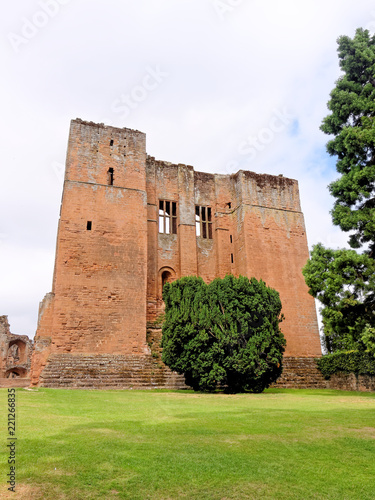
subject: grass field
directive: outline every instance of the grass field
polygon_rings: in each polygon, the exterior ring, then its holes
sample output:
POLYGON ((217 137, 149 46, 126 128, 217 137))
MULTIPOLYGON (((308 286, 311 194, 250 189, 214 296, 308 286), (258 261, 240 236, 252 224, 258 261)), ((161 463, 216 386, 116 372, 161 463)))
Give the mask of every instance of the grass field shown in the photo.
MULTIPOLYGON (((262 394, 249 395, 199 394, 188 392, 146 391, 86 391, 41 389, 33 391, 18 389, 17 394, 17 494, 8 493, 5 484, 8 471, 6 446, 8 434, 4 425, 0 470, 3 480, 0 498, 27 499, 180 499, 375 499, 375 394, 321 391, 269 389, 262 394)), ((7 389, 0 389, 1 408, 6 408, 7 389)), ((6 409, 2 417, 3 423, 6 416, 6 409)))

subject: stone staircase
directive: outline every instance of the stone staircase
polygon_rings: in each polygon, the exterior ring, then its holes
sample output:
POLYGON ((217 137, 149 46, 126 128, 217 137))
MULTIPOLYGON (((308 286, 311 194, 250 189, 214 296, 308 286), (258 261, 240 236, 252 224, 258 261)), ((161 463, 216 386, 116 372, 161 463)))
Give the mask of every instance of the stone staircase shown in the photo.
MULTIPOLYGON (((40 386, 52 388, 117 389, 151 389, 155 388, 174 389, 188 389, 184 382, 184 377, 172 371, 161 362, 160 358, 155 358, 151 355, 142 356, 122 355, 55 354, 50 356, 47 364, 40 377, 40 386)), ((271 387, 288 388, 315 388, 319 389, 327 387, 327 382, 317 368, 315 358, 284 358, 283 365, 283 373, 276 383, 271 387)), ((25 381, 29 379, 18 379, 25 381)))
POLYGON ((283 360, 283 373, 277 381, 272 387, 284 388, 313 389, 313 388, 320 389, 327 387, 327 382, 317 367, 315 358, 291 357, 285 357, 283 360))
POLYGON ((155 388, 176 389, 186 389, 183 376, 173 372, 158 359, 154 358, 150 355, 141 356, 127 355, 54 354, 49 357, 48 362, 40 377, 40 386, 52 388, 74 388, 97 389, 151 389, 155 388))

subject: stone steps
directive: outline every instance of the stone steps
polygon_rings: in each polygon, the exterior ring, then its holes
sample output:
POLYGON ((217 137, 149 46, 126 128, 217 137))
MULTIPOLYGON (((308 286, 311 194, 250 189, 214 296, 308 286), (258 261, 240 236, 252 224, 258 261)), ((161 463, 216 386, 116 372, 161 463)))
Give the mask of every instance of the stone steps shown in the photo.
POLYGON ((47 365, 40 376, 40 386, 55 388, 61 387, 72 388, 124 388, 145 389, 160 388, 177 389, 186 388, 184 377, 173 372, 160 361, 155 361, 151 355, 137 357, 130 355, 85 355, 55 354, 50 356, 47 365))
POLYGON ((315 358, 297 358, 285 357, 283 361, 283 372, 281 376, 272 387, 289 388, 315 388, 319 389, 327 387, 327 382, 317 367, 315 358))
MULTIPOLYGON (((156 359, 150 355, 140 356, 122 355, 52 354, 49 359, 47 364, 40 377, 40 387, 60 388, 127 389, 150 389, 154 388, 177 389, 187 388, 184 382, 184 377, 173 372, 161 362, 160 358, 156 359)), ((327 388, 327 382, 317 368, 315 358, 290 358, 286 357, 283 361, 283 373, 276 383, 271 387, 290 388, 327 388)))

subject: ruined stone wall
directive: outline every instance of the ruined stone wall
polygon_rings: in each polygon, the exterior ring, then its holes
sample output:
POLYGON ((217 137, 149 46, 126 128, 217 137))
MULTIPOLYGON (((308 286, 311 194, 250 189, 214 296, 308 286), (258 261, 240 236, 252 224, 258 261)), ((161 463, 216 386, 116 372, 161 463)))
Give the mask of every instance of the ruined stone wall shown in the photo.
POLYGON ((349 391, 371 392, 375 391, 375 376, 340 372, 333 375, 328 379, 325 379, 317 366, 317 359, 310 357, 284 357, 283 362, 283 371, 281 376, 272 387, 285 388, 316 389, 344 390, 349 391))
POLYGON ((25 335, 12 334, 10 331, 10 327, 7 316, 0 316, 0 387, 4 385, 4 380, 28 379, 30 372, 32 349, 33 342, 25 335))
POLYGON ((351 373, 350 374, 339 372, 339 373, 332 375, 329 380, 324 381, 326 382, 325 387, 329 389, 340 390, 356 391, 365 392, 375 392, 375 376, 367 375, 362 375, 351 373))
POLYGON ((30 375, 31 385, 38 385, 40 375, 47 363, 51 350, 52 335, 54 312, 54 293, 47 293, 46 295, 39 305, 38 325, 33 347, 31 371, 30 375))

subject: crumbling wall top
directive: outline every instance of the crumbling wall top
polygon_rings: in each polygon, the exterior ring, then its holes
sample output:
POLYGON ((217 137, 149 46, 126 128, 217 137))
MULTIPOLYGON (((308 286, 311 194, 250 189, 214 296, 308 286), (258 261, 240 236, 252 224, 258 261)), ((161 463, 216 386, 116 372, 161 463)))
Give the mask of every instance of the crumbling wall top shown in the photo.
POLYGON ((10 326, 8 320, 8 316, 4 315, 2 316, 0 316, 0 334, 10 335, 10 326))
POLYGON ((129 133, 133 133, 145 135, 145 133, 135 129, 126 128, 126 127, 120 128, 122 127, 116 127, 102 123, 94 123, 96 122, 82 120, 81 118, 77 118, 72 120, 72 123, 75 123, 80 124, 85 126, 89 126, 93 128, 112 129, 118 132, 123 132, 125 131, 129 133))

